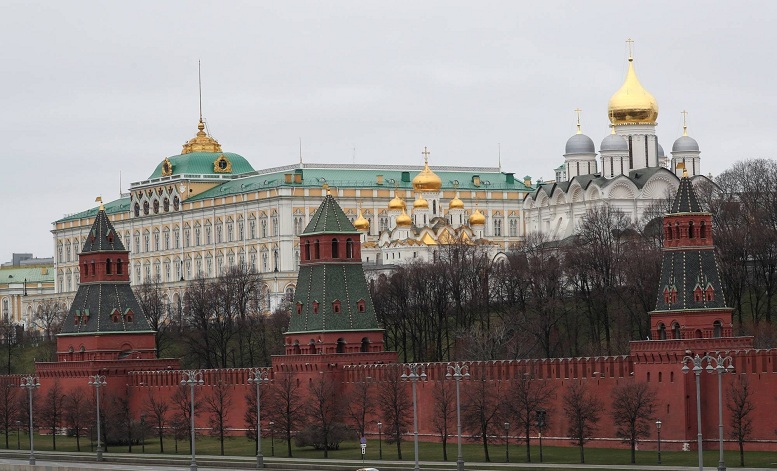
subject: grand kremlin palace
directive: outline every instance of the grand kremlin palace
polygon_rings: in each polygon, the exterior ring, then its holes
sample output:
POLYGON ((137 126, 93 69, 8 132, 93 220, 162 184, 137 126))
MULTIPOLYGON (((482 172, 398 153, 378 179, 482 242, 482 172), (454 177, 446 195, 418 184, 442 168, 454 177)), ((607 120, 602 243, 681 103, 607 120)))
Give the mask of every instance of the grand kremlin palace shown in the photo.
MULTIPOLYGON (((323 164, 299 163, 257 171, 242 155, 222 151, 221 145, 207 133, 201 118, 196 136, 184 144, 180 154, 162 159, 147 179, 131 184, 129 193, 104 205, 107 214, 130 253, 129 271, 132 284, 158 279, 165 285, 170 302, 178 303, 187 282, 199 276, 214 277, 238 263, 254 268, 261 276, 263 309, 270 310, 293 295, 300 260, 299 237, 328 191, 336 197, 355 226, 362 232, 364 267, 399 264, 416 258, 431 259, 438 243, 464 239, 488 244, 492 252, 501 252, 522 238, 524 223, 520 217, 523 199, 532 189, 529 178, 518 180, 497 168, 424 166, 323 164)), ((76 293, 79 281, 78 253, 86 240, 98 207, 62 218, 54 223, 56 291, 69 300, 76 293)), ((429 152, 424 150, 418 161, 428 160, 429 152)))

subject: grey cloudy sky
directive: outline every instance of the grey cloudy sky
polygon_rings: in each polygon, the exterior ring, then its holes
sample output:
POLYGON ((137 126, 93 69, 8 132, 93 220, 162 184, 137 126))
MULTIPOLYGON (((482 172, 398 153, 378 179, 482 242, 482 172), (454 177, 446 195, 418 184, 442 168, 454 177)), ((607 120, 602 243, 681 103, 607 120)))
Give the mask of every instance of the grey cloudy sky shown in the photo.
POLYGON ((182 143, 195 135, 198 116, 197 61, 202 59, 203 107, 210 131, 227 151, 243 154, 257 169, 297 162, 300 137, 307 162, 422 164, 422 146, 431 148, 431 165, 497 165, 498 143, 501 148, 503 170, 548 179, 563 160, 564 144, 575 129, 575 108, 582 108, 583 131, 598 144, 609 133, 607 115, 608 98, 621 86, 626 70, 626 38, 633 37, 637 76, 660 104, 658 138, 667 152, 682 130, 681 110, 688 109, 689 134, 700 142, 703 173, 718 174, 738 159, 775 156, 777 134, 773 129, 777 100, 774 85, 777 2, 654 1, 650 2, 503 2, 339 1, 214 2, 183 1, 83 2, 0 1, 0 94, 0 139, 4 152, 0 174, 0 261, 10 260, 11 252, 33 252, 38 256, 52 256, 51 221, 94 206, 95 195, 114 200, 130 183, 148 177, 164 157, 180 153, 182 143))

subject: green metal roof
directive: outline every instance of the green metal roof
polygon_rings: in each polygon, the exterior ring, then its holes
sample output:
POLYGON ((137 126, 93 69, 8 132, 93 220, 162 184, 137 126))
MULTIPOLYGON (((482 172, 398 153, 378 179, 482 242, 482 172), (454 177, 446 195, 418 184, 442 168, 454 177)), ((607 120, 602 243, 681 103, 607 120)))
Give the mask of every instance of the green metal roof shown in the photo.
MULTIPOLYGON (((105 213, 109 215, 113 214, 129 212, 130 208, 130 197, 122 198, 104 204, 105 213)), ((97 206, 90 209, 77 213, 69 215, 55 222, 64 222, 72 220, 87 218, 94 218, 98 214, 99 208, 97 206)))
POLYGON ((358 234, 358 232, 345 214, 332 195, 327 195, 311 219, 309 223, 303 232, 304 235, 319 233, 351 233, 358 234))
POLYGON ((28 283, 45 283, 54 281, 54 270, 53 266, 27 266, 21 267, 16 266, 0 268, 0 284, 21 283, 26 279, 28 283), (46 273, 42 273, 45 268, 46 273))
MULTIPOLYGON (((209 174, 215 174, 214 169, 214 162, 222 155, 230 161, 232 166, 230 174, 237 175, 256 171, 249 162, 243 157, 238 154, 226 152, 219 152, 215 153, 205 152, 195 152, 191 153, 173 156, 168 158, 173 167, 171 175, 192 174, 202 175, 209 174)), ((159 163, 149 179, 162 177, 162 168, 164 161, 159 163)))

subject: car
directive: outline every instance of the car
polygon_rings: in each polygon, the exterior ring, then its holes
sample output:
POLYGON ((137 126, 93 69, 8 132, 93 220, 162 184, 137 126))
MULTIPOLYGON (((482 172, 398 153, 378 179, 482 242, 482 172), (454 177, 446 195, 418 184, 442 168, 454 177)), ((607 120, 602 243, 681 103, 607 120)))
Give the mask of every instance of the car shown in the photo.
POLYGON ((360 468, 355 471, 380 471, 376 468, 368 467, 370 468, 360 468))

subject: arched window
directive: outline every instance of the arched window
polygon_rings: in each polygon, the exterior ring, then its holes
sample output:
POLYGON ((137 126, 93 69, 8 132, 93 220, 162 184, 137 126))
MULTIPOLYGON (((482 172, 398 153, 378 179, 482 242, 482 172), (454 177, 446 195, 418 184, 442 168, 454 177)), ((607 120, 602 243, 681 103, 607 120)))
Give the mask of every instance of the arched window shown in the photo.
POLYGON ((339 258, 339 243, 337 239, 333 237, 332 242, 332 258, 339 258))
POLYGON ((688 228, 688 236, 691 240, 692 239, 695 237, 694 229, 694 225, 693 221, 689 221, 688 228))
POLYGON ((703 220, 700 224, 699 233, 700 231, 700 238, 702 239, 706 239, 706 225, 704 221, 703 220))
POLYGON ((92 260, 91 263, 91 268, 92 276, 96 275, 96 271, 95 267, 96 265, 94 260, 92 260))
POLYGON ((320 254, 319 241, 317 238, 314 243, 314 251, 315 259, 319 259, 320 258, 320 254))
POLYGON ((715 321, 713 324, 713 337, 718 338, 722 337, 722 323, 719 321, 715 321))
POLYGON ((368 352, 369 350, 369 346, 370 342, 368 338, 366 337, 364 337, 361 341, 360 353, 361 352, 368 352))
POLYGON ((672 338, 675 339, 680 339, 681 337, 680 327, 679 323, 676 322, 672 324, 672 338))
POLYGON ((85 261, 83 265, 83 270, 84 274, 83 275, 84 277, 88 276, 89 272, 88 267, 88 265, 85 261))
POLYGON ((344 339, 340 337, 337 341, 336 353, 345 353, 345 347, 346 343, 344 339))
POLYGON ((118 275, 122 275, 123 273, 123 268, 122 261, 121 259, 117 259, 116 264, 116 272, 118 275))
POLYGON ((304 260, 308 261, 309 259, 310 261, 310 241, 306 241, 305 243, 304 254, 304 260))
POLYGON ((353 258, 353 241, 350 237, 346 241, 346 258, 349 259, 353 258))
POLYGON ((112 273, 112 262, 110 258, 106 260, 106 273, 107 275, 111 275, 112 273))
POLYGON ((299 343, 299 341, 294 341, 293 347, 292 349, 294 354, 298 355, 301 354, 301 349, 299 343))
POLYGON ((664 324, 663 323, 659 323, 658 326, 659 340, 666 340, 666 328, 664 324))

